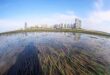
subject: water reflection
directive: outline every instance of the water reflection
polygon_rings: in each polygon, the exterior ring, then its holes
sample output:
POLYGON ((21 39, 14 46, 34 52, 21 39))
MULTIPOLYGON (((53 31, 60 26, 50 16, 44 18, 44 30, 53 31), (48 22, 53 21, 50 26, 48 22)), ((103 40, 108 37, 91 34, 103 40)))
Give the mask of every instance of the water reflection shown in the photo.
POLYGON ((110 57, 109 59, 110 50, 109 52, 110 46, 110 39, 98 36, 91 35, 78 33, 58 33, 60 32, 54 33, 49 33, 43 32, 41 33, 22 33, 7 35, 0 36, 1 41, 0 46, 0 75, 110 75, 110 57))
POLYGON ((81 33, 73 33, 74 37, 75 35, 74 40, 79 41, 81 36, 81 33))
POLYGON ((38 50, 34 45, 33 43, 28 43, 30 44, 26 46, 22 53, 21 52, 16 60, 16 63, 3 75, 41 75, 42 71, 41 73, 41 68, 39 63, 38 54, 38 50))
POLYGON ((28 33, 26 32, 23 33, 25 34, 23 35, 28 36, 28 33))

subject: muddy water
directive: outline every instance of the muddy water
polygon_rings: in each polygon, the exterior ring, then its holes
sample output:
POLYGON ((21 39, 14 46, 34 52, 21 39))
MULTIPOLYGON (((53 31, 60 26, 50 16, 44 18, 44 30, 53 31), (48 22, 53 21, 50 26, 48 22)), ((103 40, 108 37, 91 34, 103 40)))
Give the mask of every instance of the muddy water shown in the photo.
POLYGON ((62 33, 56 32, 57 33, 51 32, 42 32, 40 33, 23 33, 13 34, 1 35, 0 38, 0 75, 110 75, 110 37, 99 36, 86 34, 78 33, 68 33, 60 32, 62 33))

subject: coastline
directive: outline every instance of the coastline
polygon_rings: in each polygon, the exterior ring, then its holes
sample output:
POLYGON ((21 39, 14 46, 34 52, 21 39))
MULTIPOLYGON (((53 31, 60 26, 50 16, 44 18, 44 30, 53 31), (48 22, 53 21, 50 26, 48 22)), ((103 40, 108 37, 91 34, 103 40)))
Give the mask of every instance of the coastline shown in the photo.
POLYGON ((81 33, 90 34, 97 35, 106 36, 110 36, 110 33, 99 31, 92 30, 80 29, 52 29, 48 28, 46 29, 31 29, 21 30, 17 30, 5 32, 0 33, 0 35, 7 34, 21 33, 24 32, 70 32, 81 33))

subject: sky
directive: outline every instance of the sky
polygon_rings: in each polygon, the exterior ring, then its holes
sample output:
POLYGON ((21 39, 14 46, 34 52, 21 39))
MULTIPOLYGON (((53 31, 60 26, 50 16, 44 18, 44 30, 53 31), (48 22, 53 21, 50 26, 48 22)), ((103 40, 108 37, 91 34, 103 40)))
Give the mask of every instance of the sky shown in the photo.
POLYGON ((33 26, 39 24, 45 24, 52 25, 58 23, 74 23, 74 19, 77 18, 81 19, 82 21, 82 28, 87 29, 96 30, 100 31, 109 32, 110 34, 110 0, 0 0, 0 32, 3 32, 12 30, 19 29, 24 27, 24 23, 27 22, 28 26, 33 26))

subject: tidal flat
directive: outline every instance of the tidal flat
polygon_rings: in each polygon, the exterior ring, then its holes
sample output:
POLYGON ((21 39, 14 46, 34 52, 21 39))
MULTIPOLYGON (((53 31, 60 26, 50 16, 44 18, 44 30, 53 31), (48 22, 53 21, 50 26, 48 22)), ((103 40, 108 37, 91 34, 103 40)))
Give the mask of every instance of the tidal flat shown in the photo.
POLYGON ((110 38, 108 35, 107 37, 103 36, 94 35, 90 34, 67 32, 25 32, 21 33, 9 34, 0 35, 0 75, 110 75, 110 38))

